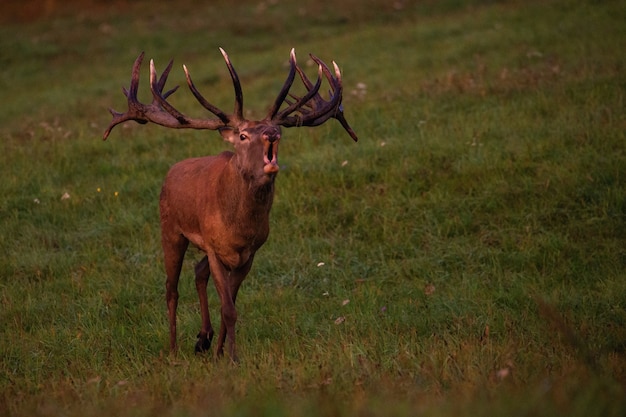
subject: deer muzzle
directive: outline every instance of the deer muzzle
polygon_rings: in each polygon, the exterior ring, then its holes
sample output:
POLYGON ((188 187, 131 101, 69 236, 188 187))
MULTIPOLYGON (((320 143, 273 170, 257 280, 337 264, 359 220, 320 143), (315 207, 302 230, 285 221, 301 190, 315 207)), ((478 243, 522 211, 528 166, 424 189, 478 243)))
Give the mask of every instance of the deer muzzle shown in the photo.
POLYGON ((266 133, 262 135, 262 137, 264 148, 264 164, 265 162, 264 171, 267 174, 276 174, 279 170, 277 155, 278 153, 278 146, 280 139, 280 133, 276 132, 269 133, 271 134, 266 133))

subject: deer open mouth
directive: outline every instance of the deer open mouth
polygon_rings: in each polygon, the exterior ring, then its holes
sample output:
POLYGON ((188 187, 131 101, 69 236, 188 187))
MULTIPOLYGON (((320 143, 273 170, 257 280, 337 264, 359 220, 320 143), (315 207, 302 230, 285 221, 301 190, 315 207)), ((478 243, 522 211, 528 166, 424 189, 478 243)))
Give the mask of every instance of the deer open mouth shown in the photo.
POLYGON ((264 172, 267 174, 275 173, 279 171, 277 159, 278 143, 278 139, 272 142, 269 141, 265 141, 264 148, 264 161, 265 165, 264 168, 264 172))

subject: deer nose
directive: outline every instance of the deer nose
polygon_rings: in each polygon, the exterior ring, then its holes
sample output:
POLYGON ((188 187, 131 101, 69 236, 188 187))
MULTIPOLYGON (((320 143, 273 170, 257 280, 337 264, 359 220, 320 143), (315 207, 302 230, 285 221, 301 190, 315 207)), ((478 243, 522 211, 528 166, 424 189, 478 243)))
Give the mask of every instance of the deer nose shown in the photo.
POLYGON ((281 138, 281 133, 279 129, 273 126, 269 126, 264 129, 264 130, 262 135, 264 140, 271 142, 269 143, 273 143, 277 141, 281 138))
POLYGON ((270 143, 273 143, 280 139, 280 134, 276 134, 276 135, 269 136, 268 139, 270 143))
POLYGON ((264 140, 266 140, 270 142, 271 143, 273 143, 279 140, 281 137, 280 133, 277 131, 272 131, 270 132, 266 131, 262 136, 264 140))

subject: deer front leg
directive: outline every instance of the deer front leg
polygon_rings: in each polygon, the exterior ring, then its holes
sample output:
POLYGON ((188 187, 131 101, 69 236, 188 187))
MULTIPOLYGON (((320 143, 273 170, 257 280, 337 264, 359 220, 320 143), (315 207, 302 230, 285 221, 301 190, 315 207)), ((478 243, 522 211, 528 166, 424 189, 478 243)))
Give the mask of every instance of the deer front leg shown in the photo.
POLYGON ((217 268, 212 268, 214 282, 221 301, 221 318, 220 329, 218 338, 217 353, 218 357, 223 356, 224 348, 227 338, 228 340, 228 352, 230 357, 233 362, 238 362, 238 357, 236 352, 235 333, 235 326, 237 318, 237 314, 235 304, 238 291, 241 284, 251 268, 253 256, 243 266, 231 271, 227 271, 223 264, 216 259, 217 268))
POLYGON ((207 286, 210 273, 208 258, 205 256, 195 267, 195 272, 196 278, 195 282, 200 304, 201 316, 202 323, 195 349, 195 353, 202 353, 208 351, 210 348, 214 333, 210 320, 210 315, 208 307, 207 290, 207 286))

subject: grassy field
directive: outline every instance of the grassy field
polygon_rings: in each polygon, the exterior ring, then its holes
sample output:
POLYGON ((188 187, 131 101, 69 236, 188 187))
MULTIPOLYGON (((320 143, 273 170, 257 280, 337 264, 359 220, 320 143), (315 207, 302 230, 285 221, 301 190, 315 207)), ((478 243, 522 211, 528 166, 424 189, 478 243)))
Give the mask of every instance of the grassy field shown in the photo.
MULTIPOLYGON (((96 1, 66 5, 31 1, 6 3, 0 28, 0 176, 0 416, 349 416, 481 416, 504 415, 623 416, 626 412, 626 13, 623 1, 344 1, 272 1, 212 2, 96 1), (229 109, 234 93, 217 47, 224 46, 241 76, 249 117, 261 117, 285 79, 289 49, 295 47, 303 64, 309 52, 338 63, 344 74, 346 116, 361 139, 355 145, 337 123, 284 131, 270 237, 259 253, 238 300, 239 365, 192 354, 200 319, 191 266, 201 255, 190 252, 181 282, 178 357, 167 355, 167 323, 157 205, 160 186, 169 166, 184 158, 216 153, 228 148, 214 132, 177 131, 133 124, 117 128, 106 143, 100 139, 111 118, 106 108, 125 109, 120 87, 129 83, 131 63, 142 50, 162 68, 175 57, 170 85, 185 83, 181 63, 188 65, 201 91, 220 107, 229 109)), ((187 114, 204 115, 189 92, 182 88, 171 100, 187 114)), ((213 317, 218 316, 218 300, 212 288, 209 297, 213 317)), ((145 70, 139 96, 149 96, 145 70)))

